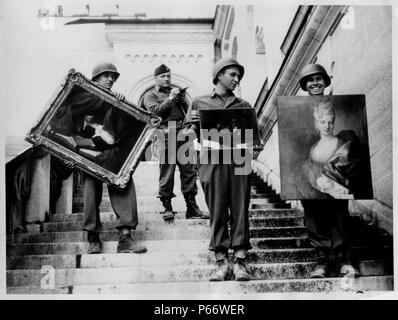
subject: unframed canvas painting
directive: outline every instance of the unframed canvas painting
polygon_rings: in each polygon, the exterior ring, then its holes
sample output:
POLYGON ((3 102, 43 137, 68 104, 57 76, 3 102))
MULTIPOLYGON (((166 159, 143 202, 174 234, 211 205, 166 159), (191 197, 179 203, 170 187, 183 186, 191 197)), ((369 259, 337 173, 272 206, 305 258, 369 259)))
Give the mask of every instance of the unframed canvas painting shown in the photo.
POLYGON ((331 96, 287 97, 278 97, 278 123, 280 162, 281 186, 281 197, 288 200, 301 199, 373 199, 366 112, 364 95, 343 95, 331 96))

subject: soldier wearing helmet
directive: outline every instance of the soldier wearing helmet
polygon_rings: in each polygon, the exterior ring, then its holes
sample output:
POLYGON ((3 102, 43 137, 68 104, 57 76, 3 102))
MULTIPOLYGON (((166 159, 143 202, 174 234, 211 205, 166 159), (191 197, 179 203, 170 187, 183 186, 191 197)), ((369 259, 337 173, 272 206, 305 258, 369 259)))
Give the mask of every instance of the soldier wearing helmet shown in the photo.
POLYGON ((331 80, 325 69, 321 65, 317 64, 307 64, 301 71, 299 76, 300 80, 299 79, 301 90, 308 91, 309 95, 323 95, 323 90, 331 84, 331 80))
POLYGON ((120 75, 115 65, 111 63, 107 62, 102 62, 104 63, 100 63, 95 66, 92 71, 92 80, 96 82, 96 78, 102 74, 102 73, 107 72, 113 75, 115 82, 119 77, 120 75))
MULTIPOLYGON (((334 199, 312 200, 301 200, 304 209, 305 221, 308 231, 308 236, 317 253, 318 259, 318 263, 315 269, 310 275, 311 278, 323 278, 328 276, 332 265, 336 264, 340 265, 340 276, 354 276, 358 275, 358 271, 352 266, 352 259, 349 244, 349 221, 348 200, 334 199)), ((331 84, 331 80, 325 69, 320 64, 309 64, 302 69, 299 75, 299 81, 301 89, 308 92, 309 96, 323 96, 325 88, 331 84)))
MULTIPOLYGON (((102 86, 103 87, 110 90, 120 75, 115 65, 111 63, 105 62, 97 64, 93 69, 92 74, 92 80, 96 82, 102 86)), ((115 92, 114 91, 115 96, 120 100, 124 100, 125 98, 122 94, 115 92)))
MULTIPOLYGON (((230 162, 226 163, 213 163, 203 159, 208 156, 202 150, 200 157, 202 161, 199 165, 199 176, 205 195, 206 202, 210 212, 210 228, 211 232, 209 249, 215 253, 216 267, 211 276, 209 281, 223 281, 230 276, 230 268, 228 260, 228 251, 231 247, 234 251, 233 277, 238 281, 246 281, 251 279, 246 267, 246 260, 247 250, 251 249, 249 230, 248 210, 250 198, 250 174, 236 174, 236 165, 230 162)), ((230 58, 218 61, 214 66, 212 79, 215 89, 208 95, 197 97, 192 104, 188 113, 188 121, 199 121, 199 109, 253 108, 248 102, 235 96, 233 92, 242 80, 245 68, 234 59, 230 58)))
MULTIPOLYGON (((111 171, 117 171, 122 164, 124 154, 132 148, 131 144, 133 131, 129 116, 117 108, 113 108, 110 104, 89 92, 85 91, 68 97, 64 104, 66 109, 70 110, 73 121, 72 133, 92 140, 97 148, 92 152, 95 162, 111 171)), ((141 253, 146 252, 146 248, 134 242, 131 235, 131 230, 136 228, 138 223, 136 193, 134 183, 131 177, 129 184, 122 190, 108 184, 108 191, 112 207, 118 219, 116 227, 119 231, 119 239, 117 249, 117 253, 141 253)), ((101 243, 99 235, 102 229, 101 224, 99 207, 102 200, 103 182, 89 174, 84 174, 84 213, 83 230, 87 231, 87 237, 89 244, 87 254, 101 253, 101 243)), ((105 89, 110 90, 120 74, 114 64, 107 62, 96 65, 92 72, 92 80, 105 89)), ((118 99, 123 100, 124 96, 116 92, 112 92, 118 99)))

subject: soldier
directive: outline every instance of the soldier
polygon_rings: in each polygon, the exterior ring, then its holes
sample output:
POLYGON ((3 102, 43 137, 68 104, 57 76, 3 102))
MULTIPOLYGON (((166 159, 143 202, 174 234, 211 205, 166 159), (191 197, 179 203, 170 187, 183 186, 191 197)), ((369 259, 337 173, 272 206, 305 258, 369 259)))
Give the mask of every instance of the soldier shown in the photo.
MULTIPOLYGON (((318 264, 310 276, 312 278, 324 278, 328 275, 332 265, 336 263, 340 266, 340 276, 355 276, 359 275, 358 271, 352 266, 352 261, 351 252, 349 246, 349 221, 348 200, 327 199, 317 200, 302 200, 301 202, 304 208, 305 222, 308 229, 309 238, 317 253, 318 259, 318 264)), ((299 75, 300 87, 311 96, 319 96, 324 95, 324 91, 331 83, 331 79, 323 67, 318 64, 309 64, 304 67, 299 75)))
MULTIPOLYGON (((178 160, 176 155, 173 151, 168 149, 168 144, 166 141, 164 148, 164 152, 160 160, 159 193, 159 197, 165 209, 163 216, 164 221, 172 221, 174 217, 171 200, 176 195, 173 193, 174 183, 174 178, 176 163, 180 169, 181 189, 187 206, 186 219, 205 219, 209 217, 199 210, 195 200, 197 192, 196 179, 197 181, 197 169, 195 164, 191 163, 185 164, 181 164, 178 160)), ((156 85, 152 90, 145 94, 144 101, 145 107, 149 110, 162 118, 162 122, 159 128, 165 132, 166 140, 168 139, 168 131, 171 127, 171 122, 176 122, 176 136, 182 128, 186 111, 188 107, 185 97, 185 92, 178 88, 173 88, 170 86, 171 80, 171 71, 166 65, 162 64, 154 70, 154 80, 156 85)), ((175 141, 176 151, 184 142, 175 141)))
MULTIPOLYGON (((119 236, 117 250, 118 253, 143 253, 147 251, 145 247, 138 245, 132 238, 131 229, 135 229, 138 223, 136 193, 132 177, 129 183, 124 189, 118 189, 108 184, 108 190, 111 203, 113 209, 118 218, 118 222, 116 227, 119 231, 119 236)), ((85 174, 84 179, 84 230, 88 232, 88 238, 89 246, 87 254, 101 253, 101 243, 99 235, 101 229, 100 212, 99 207, 102 200, 103 182, 89 175, 85 174)), ((127 127, 126 118, 120 111, 112 108, 102 100, 98 101, 94 101, 97 97, 92 97, 90 103, 90 107, 85 109, 85 113, 93 117, 95 122, 102 124, 106 116, 114 123, 118 123, 112 128, 114 132, 119 132, 118 136, 116 137, 119 142, 104 151, 104 155, 109 156, 103 161, 107 162, 111 161, 110 166, 114 165, 118 166, 118 155, 130 143, 128 137, 124 136, 127 127), (116 128, 124 123, 124 128, 116 128)), ((120 74, 112 63, 100 63, 94 67, 91 79, 106 89, 110 90, 120 74)), ((121 100, 125 99, 121 94, 115 93, 116 97, 121 100)), ((82 135, 85 128, 76 128, 82 135)), ((79 110, 72 111, 76 116, 79 110)))
MULTIPOLYGON (((205 162, 203 158, 208 156, 202 148, 200 157, 199 172, 199 177, 204 190, 206 202, 210 211, 210 222, 211 236, 209 249, 215 253, 216 267, 211 276, 209 281, 224 281, 230 274, 231 269, 228 262, 228 251, 231 247, 234 251, 233 273, 235 280, 242 281, 251 280, 246 267, 247 250, 251 249, 249 234, 249 223, 248 210, 250 198, 250 174, 236 174, 237 165, 233 162, 229 164, 208 162, 208 158, 205 162)), ((210 109, 243 108, 252 108, 248 102, 235 96, 233 92, 240 82, 244 74, 244 67, 235 60, 230 58, 218 61, 213 70, 213 81, 215 88, 212 93, 195 99, 188 113, 188 121, 198 121, 199 110, 210 109)))

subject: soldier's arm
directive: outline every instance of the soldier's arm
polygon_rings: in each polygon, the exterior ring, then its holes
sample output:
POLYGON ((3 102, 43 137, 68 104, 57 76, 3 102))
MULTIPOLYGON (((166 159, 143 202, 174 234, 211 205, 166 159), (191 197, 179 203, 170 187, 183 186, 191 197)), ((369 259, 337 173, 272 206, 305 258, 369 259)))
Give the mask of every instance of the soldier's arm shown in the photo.
POLYGON ((164 102, 159 103, 157 100, 155 94, 154 96, 151 92, 147 94, 146 94, 144 98, 144 104, 147 109, 148 110, 154 113, 159 116, 163 116, 161 115, 174 103, 173 100, 172 100, 168 98, 163 101, 164 102))
POLYGON ((199 121, 199 116, 198 107, 195 99, 189 106, 187 110, 186 115, 185 122, 194 122, 199 121))

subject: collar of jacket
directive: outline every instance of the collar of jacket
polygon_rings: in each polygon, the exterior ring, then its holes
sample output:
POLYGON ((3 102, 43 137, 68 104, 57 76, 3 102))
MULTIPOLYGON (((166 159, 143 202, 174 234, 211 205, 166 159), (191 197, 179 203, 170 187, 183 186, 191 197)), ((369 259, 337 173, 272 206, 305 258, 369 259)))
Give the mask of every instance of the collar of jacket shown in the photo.
POLYGON ((154 90, 156 92, 160 92, 169 93, 171 91, 171 87, 170 86, 168 87, 160 87, 159 85, 155 85, 154 90))
MULTIPOLYGON (((233 92, 231 92, 231 95, 227 96, 227 99, 232 98, 231 103, 227 104, 229 105, 236 100, 239 102, 241 101, 241 99, 235 96, 233 92)), ((223 97, 216 93, 215 89, 213 89, 212 94, 211 92, 210 96, 212 99, 216 97, 217 96, 224 100, 225 100, 225 97, 223 97)))

